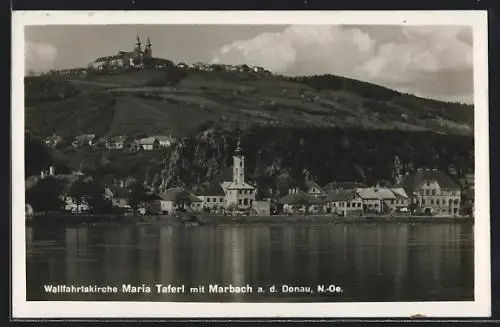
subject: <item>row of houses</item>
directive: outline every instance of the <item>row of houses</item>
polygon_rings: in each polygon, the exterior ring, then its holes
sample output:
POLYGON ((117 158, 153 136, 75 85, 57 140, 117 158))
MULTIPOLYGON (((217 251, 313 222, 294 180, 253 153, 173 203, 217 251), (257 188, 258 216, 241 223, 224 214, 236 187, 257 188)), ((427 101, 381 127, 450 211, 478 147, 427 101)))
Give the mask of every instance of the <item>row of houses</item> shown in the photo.
MULTIPOLYGON (((198 211, 209 210, 213 212, 245 212, 263 215, 269 214, 271 203, 276 204, 277 211, 287 214, 302 213, 302 212, 346 215, 409 213, 442 216, 460 215, 461 197, 461 188, 454 180, 441 171, 434 169, 419 169, 414 173, 400 176, 399 183, 390 187, 369 186, 358 182, 331 182, 323 187, 309 178, 302 184, 288 183, 286 194, 277 198, 268 198, 263 201, 256 201, 257 186, 245 179, 245 159, 239 139, 233 157, 233 166, 224 171, 208 185, 195 191, 176 187, 157 193, 151 193, 147 206, 157 213, 172 214, 181 206, 187 205, 191 210, 198 211), (179 193, 188 199, 183 203, 179 202, 179 193)), ((129 209, 126 185, 122 184, 107 188, 106 195, 118 208, 129 209)), ((152 150, 159 142, 157 137, 138 140, 137 145, 145 150, 152 150)), ((66 199, 69 207, 73 208, 70 199, 66 199)))
POLYGON ((210 64, 199 62, 192 64, 187 64, 182 62, 175 65, 182 69, 192 69, 202 71, 215 71, 220 70, 218 71, 235 72, 249 72, 267 74, 272 74, 262 67, 258 66, 249 66, 244 64, 240 65, 220 64, 210 64))
MULTIPOLYGON (((161 135, 156 135, 134 139, 127 143, 128 139, 127 135, 120 135, 108 136, 100 138, 96 137, 96 134, 83 134, 75 137, 71 144, 75 148, 79 148, 83 146, 95 146, 102 145, 106 148, 112 150, 121 150, 127 148, 134 150, 152 150, 160 148, 168 148, 176 142, 176 139, 170 135, 169 136, 161 135)), ((50 136, 45 139, 45 144, 51 148, 55 147, 63 141, 63 137, 53 134, 55 135, 50 136)))
POLYGON ((460 215, 461 202, 461 186, 443 172, 435 169, 419 169, 414 173, 401 176, 399 183, 391 187, 369 187, 363 183, 351 182, 331 182, 323 188, 313 181, 306 181, 303 187, 291 186, 288 193, 277 201, 283 206, 283 213, 293 213, 299 211, 334 213, 344 215, 371 213, 382 214, 401 213, 410 213, 440 216, 460 215))

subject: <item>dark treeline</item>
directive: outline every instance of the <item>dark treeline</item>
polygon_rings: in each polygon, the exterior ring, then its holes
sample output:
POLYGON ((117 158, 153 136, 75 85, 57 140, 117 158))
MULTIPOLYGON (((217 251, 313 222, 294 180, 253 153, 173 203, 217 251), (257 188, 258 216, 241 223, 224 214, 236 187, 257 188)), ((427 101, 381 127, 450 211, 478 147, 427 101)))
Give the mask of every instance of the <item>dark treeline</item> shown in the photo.
MULTIPOLYGON (((193 187, 211 180, 225 168, 230 167, 237 138, 240 135, 246 159, 246 169, 248 178, 276 177, 285 172, 291 178, 301 178, 305 170, 322 186, 331 181, 356 181, 373 184, 380 180, 390 180, 394 157, 398 156, 406 171, 410 172, 418 168, 438 169, 458 177, 474 170, 474 143, 471 137, 436 134, 425 132, 413 132, 373 130, 346 130, 327 128, 253 128, 243 131, 229 131, 212 128, 193 137, 182 138, 174 147, 168 150, 162 150, 161 155, 152 157, 155 151, 136 154, 126 154, 97 151, 84 153, 74 152, 80 157, 94 157, 95 160, 84 160, 92 163, 83 168, 90 172, 107 172, 116 176, 132 175, 136 178, 141 179, 148 175, 157 183, 164 179, 170 182, 170 186, 185 185, 193 187)), ((57 156, 58 150, 47 149, 41 140, 27 133, 26 146, 26 175, 37 174, 51 164, 57 165, 57 171, 69 171, 65 163, 71 162, 71 151, 65 157, 57 156)))
POLYGON ((294 173, 302 172, 305 168, 322 185, 334 180, 356 180, 371 184, 375 183, 381 179, 390 179, 393 159, 397 155, 405 166, 409 164, 409 169, 424 168, 435 168, 447 172, 456 171, 458 176, 474 169, 474 145, 473 138, 469 137, 437 134, 426 132, 413 132, 378 130, 350 130, 307 128, 256 128, 250 130, 243 136, 242 141, 248 156, 249 170, 255 170, 255 163, 266 167, 279 160, 281 167, 288 167, 294 173))
POLYGON ((74 87, 70 82, 66 81, 61 77, 53 76, 38 76, 34 77, 24 77, 25 95, 25 105, 30 106, 49 101, 60 100, 77 96, 82 92, 74 87))

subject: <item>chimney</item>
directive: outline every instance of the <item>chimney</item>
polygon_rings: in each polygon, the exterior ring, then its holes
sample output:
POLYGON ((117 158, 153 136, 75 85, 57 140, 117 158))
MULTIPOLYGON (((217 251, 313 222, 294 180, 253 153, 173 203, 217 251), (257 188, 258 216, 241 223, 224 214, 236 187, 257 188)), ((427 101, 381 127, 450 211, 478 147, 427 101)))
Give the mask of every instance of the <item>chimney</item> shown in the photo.
POLYGON ((40 177, 43 179, 45 177, 45 173, 43 169, 40 174, 40 177))
POLYGON ((50 166, 49 169, 49 174, 50 176, 54 176, 55 174, 55 168, 52 166, 50 166))
POLYGON ((120 182, 120 187, 124 187, 124 181, 123 178, 120 182))

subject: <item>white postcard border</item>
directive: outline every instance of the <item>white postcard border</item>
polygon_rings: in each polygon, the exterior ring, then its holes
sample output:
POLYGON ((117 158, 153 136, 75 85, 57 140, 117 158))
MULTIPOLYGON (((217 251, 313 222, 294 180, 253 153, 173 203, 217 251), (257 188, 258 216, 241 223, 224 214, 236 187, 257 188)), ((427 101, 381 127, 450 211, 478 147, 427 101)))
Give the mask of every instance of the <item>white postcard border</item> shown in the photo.
POLYGON ((324 11, 200 12, 178 11, 174 12, 130 11, 91 12, 37 11, 19 12, 12 14, 12 142, 12 300, 13 318, 232 318, 236 317, 255 318, 286 318, 290 317, 345 318, 387 318, 392 317, 405 318, 418 314, 428 317, 488 317, 491 311, 489 177, 488 81, 487 18, 486 11, 376 11, 324 11), (474 234, 475 250, 474 254, 475 270, 475 301, 467 302, 388 302, 366 303, 200 303, 160 302, 76 302, 26 301, 26 271, 24 197, 24 69, 24 27, 30 25, 78 25, 82 24, 219 24, 300 24, 315 25, 319 24, 352 25, 469 25, 473 27, 475 138, 475 223, 474 234))

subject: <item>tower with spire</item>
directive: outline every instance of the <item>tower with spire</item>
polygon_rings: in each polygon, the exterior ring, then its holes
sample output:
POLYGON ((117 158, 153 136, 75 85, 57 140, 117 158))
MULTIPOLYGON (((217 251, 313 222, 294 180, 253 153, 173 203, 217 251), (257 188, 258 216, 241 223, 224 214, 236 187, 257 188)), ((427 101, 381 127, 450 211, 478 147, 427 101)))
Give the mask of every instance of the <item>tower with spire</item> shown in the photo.
POLYGON ((244 182, 244 168, 245 170, 244 156, 242 152, 241 143, 241 141, 239 137, 238 137, 236 149, 235 149, 233 157, 233 181, 234 183, 243 184, 244 182))
POLYGON ((136 37, 136 46, 134 50, 134 56, 135 56, 134 60, 135 64, 139 64, 142 63, 142 57, 143 53, 141 45, 142 44, 138 35, 136 37))
POLYGON ((152 45, 149 37, 148 35, 146 46, 144 52, 144 58, 145 58, 149 59, 152 58, 152 45))

